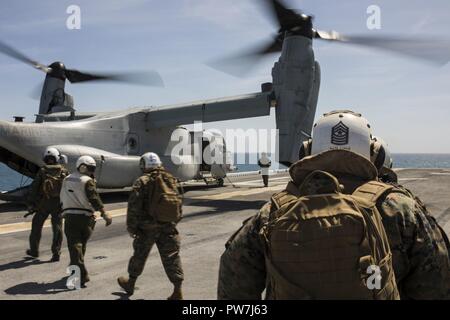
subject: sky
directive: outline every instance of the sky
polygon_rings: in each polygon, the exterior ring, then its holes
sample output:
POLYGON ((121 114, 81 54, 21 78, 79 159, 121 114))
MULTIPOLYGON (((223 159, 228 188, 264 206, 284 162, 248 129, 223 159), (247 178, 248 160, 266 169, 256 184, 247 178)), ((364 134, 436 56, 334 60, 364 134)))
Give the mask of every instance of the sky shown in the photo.
MULTIPOLYGON (((61 60, 70 68, 91 71, 155 70, 163 76, 165 88, 152 88, 109 83, 67 84, 66 91, 74 96, 76 109, 80 111, 104 111, 140 107, 164 105, 257 92, 262 82, 271 82, 271 68, 280 55, 275 54, 265 58, 251 74, 244 78, 236 78, 207 67, 207 62, 250 46, 274 34, 277 28, 272 18, 263 9, 262 0, 174 0, 170 1, 150 0, 69 0, 48 1, 2 0, 0 6, 0 39, 22 51, 34 59, 45 64, 61 60), (71 5, 78 5, 81 10, 81 30, 70 30, 66 27, 67 9, 71 5)), ((321 64, 322 80, 317 116, 335 109, 350 109, 362 113, 370 122, 376 135, 384 138, 394 153, 450 153, 450 65, 440 67, 375 50, 314 41, 315 59, 321 64)), ((450 40, 450 2, 446 0, 343 0, 338 2, 329 0, 284 0, 288 6, 315 16, 315 27, 325 30, 333 29, 346 34, 428 36, 439 36, 450 40), (381 7, 381 30, 368 30, 366 22, 369 16, 366 11, 371 4, 381 7)), ((9 120, 16 115, 26 116, 26 120, 32 121, 38 109, 38 101, 30 98, 30 94, 44 79, 43 73, 0 54, 0 119, 9 120)), ((274 115, 265 118, 246 119, 209 124, 205 128, 275 128, 274 115)))

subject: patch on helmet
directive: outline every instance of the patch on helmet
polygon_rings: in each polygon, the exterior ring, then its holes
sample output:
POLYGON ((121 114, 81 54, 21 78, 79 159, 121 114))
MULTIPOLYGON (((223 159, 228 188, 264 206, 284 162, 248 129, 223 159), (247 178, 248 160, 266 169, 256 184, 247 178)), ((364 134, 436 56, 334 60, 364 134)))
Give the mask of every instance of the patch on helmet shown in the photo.
POLYGON ((344 123, 340 122, 332 128, 331 139, 331 143, 335 145, 344 145, 348 144, 349 140, 349 129, 344 123))

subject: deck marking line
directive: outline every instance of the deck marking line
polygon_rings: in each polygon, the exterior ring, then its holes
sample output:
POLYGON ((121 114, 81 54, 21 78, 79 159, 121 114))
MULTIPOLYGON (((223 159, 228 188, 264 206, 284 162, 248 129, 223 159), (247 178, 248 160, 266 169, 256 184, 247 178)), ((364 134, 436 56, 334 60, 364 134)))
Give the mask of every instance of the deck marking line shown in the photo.
MULTIPOLYGON (((285 188, 285 184, 281 184, 279 185, 273 186, 265 188, 261 187, 261 188, 247 190, 226 192, 221 194, 210 195, 206 195, 194 197, 190 197, 187 199, 198 200, 222 200, 240 196, 245 196, 252 195, 269 191, 272 192, 280 191, 285 188)), ((0 235, 2 235, 20 232, 27 231, 31 230, 32 221, 25 221, 27 222, 22 222, 0 225, 0 235)), ((118 209, 110 210, 106 211, 114 218, 115 217, 125 216, 127 212, 127 208, 122 208, 118 209)), ((47 220, 44 224, 44 228, 51 227, 51 221, 47 220)), ((102 218, 97 215, 97 220, 101 220, 102 218)))

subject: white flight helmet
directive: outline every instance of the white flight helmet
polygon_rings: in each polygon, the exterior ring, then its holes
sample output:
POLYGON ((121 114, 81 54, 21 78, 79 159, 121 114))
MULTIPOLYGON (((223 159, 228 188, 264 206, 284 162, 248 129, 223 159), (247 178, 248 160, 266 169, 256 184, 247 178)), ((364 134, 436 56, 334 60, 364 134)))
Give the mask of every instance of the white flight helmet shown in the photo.
POLYGON ((142 171, 153 169, 161 165, 162 163, 159 157, 156 153, 150 152, 143 154, 140 159, 140 167, 142 171))
POLYGON ((86 175, 87 171, 94 172, 96 167, 96 163, 94 159, 90 156, 86 156, 88 155, 79 157, 76 163, 76 167, 79 172, 86 175))
POLYGON ((50 158, 50 157, 54 159, 55 163, 58 163, 60 158, 60 153, 56 148, 52 147, 47 147, 43 155, 43 157, 44 163, 46 159, 50 158))
POLYGON ((371 159, 371 128, 367 120, 357 113, 346 110, 338 110, 325 114, 315 125, 312 132, 313 137, 309 144, 310 151, 309 154, 314 155, 327 151, 334 150, 347 150, 358 154, 369 160, 371 159))

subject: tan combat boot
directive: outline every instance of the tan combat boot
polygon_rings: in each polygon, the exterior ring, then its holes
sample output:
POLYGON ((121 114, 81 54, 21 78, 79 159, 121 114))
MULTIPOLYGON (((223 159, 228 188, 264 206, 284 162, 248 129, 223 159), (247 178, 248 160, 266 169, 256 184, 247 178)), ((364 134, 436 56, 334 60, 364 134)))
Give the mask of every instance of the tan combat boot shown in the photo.
POLYGON ((169 300, 183 300, 183 296, 181 287, 181 283, 179 284, 175 284, 174 287, 173 293, 166 299, 169 300))
POLYGON ((123 277, 119 277, 117 280, 120 287, 123 288, 128 295, 133 295, 134 293, 136 278, 131 277, 129 278, 123 277))

